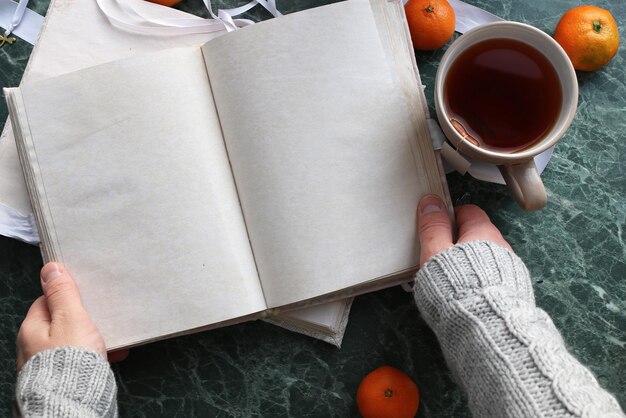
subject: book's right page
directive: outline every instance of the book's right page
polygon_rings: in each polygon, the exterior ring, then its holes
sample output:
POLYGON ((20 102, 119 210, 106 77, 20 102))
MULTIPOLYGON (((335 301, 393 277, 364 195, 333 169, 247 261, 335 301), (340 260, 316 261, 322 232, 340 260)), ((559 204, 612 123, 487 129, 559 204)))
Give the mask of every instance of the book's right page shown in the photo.
MULTIPOLYGON (((416 206, 420 197, 427 193, 444 194, 432 148, 429 155, 417 155, 416 128, 392 54, 385 50, 370 3, 365 0, 351 0, 268 21, 210 41, 202 47, 255 259, 268 306, 277 307, 356 287, 417 266, 416 206)), ((405 25, 399 18, 395 24, 405 25)))

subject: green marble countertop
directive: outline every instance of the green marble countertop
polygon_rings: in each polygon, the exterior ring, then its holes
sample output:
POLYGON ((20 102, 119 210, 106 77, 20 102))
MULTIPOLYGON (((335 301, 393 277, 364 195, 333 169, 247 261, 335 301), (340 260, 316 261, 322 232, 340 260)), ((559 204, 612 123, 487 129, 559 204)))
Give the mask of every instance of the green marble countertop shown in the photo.
MULTIPOLYGON (((385 363, 399 368, 413 377, 421 391, 420 417, 469 416, 466 401, 448 372, 435 338, 420 317, 409 294, 397 288, 358 297, 353 306, 342 349, 258 321, 156 343, 133 349, 128 360, 113 366, 119 383, 119 403, 122 416, 286 416, 303 417, 356 416, 355 393, 360 379, 369 371, 385 363)), ((476 203, 483 207, 533 273, 537 303, 551 315, 573 355, 591 368, 603 386, 613 393, 626 410, 626 213, 626 48, 622 47, 609 66, 593 73, 579 73, 580 95, 577 116, 543 175, 550 200, 546 208, 534 214, 521 212, 503 187, 452 174, 448 176, 453 202, 476 203)), ((13 396, 17 330, 31 302, 40 294, 38 274, 42 262, 37 248, 0 236, 0 415, 7 415, 13 396)), ((552 34, 560 15, 580 2, 572 0, 531 2, 522 3, 511 0, 473 0, 469 2, 507 19, 526 22, 552 34)), ((32 49, 23 40, 0 50, 0 85, 17 86, 32 49)), ((434 52, 416 54, 432 113, 434 75, 445 48, 434 52)), ((626 4, 623 0, 598 0, 595 5, 611 10, 622 30, 622 41, 626 41, 626 4)), ((287 13, 323 4, 318 0, 278 1, 279 9, 287 13)), ((205 16, 200 0, 185 0, 180 8, 205 16)), ((29 6, 44 15, 50 0, 32 0, 29 6)), ((258 6, 248 17, 257 20, 271 17, 258 6)), ((229 8, 244 2, 229 0, 214 2, 214 7, 229 8)), ((6 107, 3 100, 0 104, 0 121, 7 119, 6 107)))

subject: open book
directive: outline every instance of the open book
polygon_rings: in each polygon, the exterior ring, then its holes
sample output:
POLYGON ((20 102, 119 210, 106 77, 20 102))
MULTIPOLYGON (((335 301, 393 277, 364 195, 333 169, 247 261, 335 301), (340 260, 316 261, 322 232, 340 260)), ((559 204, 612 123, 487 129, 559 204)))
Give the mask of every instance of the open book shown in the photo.
POLYGON ((407 281, 419 262, 415 226, 417 201, 426 193, 446 194, 426 125, 426 108, 404 19, 402 2, 351 0, 270 20, 211 40, 199 48, 179 48, 129 58, 6 90, 16 142, 42 241, 43 259, 63 261, 76 277, 87 308, 102 333, 110 350, 175 335, 262 317, 300 307, 366 292, 407 281))

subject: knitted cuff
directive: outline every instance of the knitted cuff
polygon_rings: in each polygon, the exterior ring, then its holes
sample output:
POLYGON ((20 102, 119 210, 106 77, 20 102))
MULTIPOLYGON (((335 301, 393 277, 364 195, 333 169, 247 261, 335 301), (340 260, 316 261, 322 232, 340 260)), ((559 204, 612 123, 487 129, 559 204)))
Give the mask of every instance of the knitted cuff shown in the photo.
POLYGON ((18 406, 24 416, 31 417, 57 416, 70 417, 117 417, 116 384, 112 371, 107 361, 98 353, 81 348, 69 347, 63 347, 43 351, 30 358, 18 375, 16 394, 18 406))
POLYGON ((449 307, 451 301, 470 297, 486 288, 497 286, 534 305, 534 295, 528 271, 521 259, 508 249, 489 241, 472 241, 456 245, 430 258, 417 274, 415 282, 415 300, 424 318, 431 327, 435 328, 449 307))

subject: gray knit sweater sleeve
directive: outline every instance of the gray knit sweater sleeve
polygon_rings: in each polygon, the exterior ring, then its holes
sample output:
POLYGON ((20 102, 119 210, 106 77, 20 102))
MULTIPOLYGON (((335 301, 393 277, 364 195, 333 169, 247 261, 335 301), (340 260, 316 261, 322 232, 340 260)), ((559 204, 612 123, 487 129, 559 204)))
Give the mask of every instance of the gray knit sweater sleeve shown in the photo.
POLYGON ((569 354, 559 333, 548 315, 536 306, 529 274, 521 259, 506 249, 488 241, 476 241, 457 245, 431 258, 417 274, 415 288, 415 300, 423 316, 438 338, 448 365, 455 379, 465 392, 474 417, 624 417, 617 400, 601 388, 591 372, 569 354))
POLYGON ((16 393, 18 413, 26 417, 117 417, 116 385, 113 373, 107 361, 98 353, 84 349, 72 347, 63 347, 39 352, 28 360, 18 375, 16 393))

